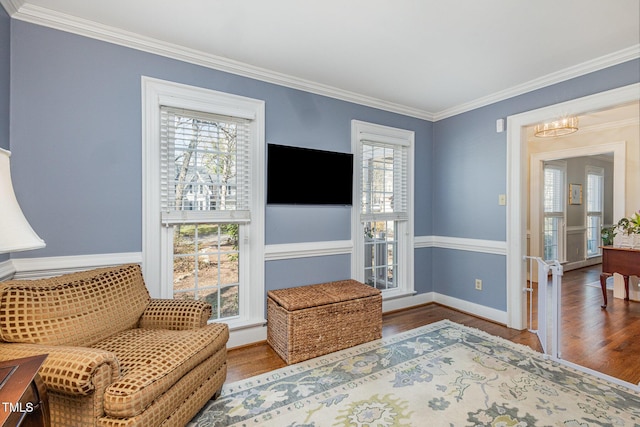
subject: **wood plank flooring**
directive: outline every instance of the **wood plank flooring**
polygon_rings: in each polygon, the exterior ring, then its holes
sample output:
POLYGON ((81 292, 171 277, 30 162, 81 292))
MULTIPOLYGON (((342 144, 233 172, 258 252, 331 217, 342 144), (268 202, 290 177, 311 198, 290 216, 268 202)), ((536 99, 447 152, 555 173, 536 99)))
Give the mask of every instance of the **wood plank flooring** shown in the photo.
MULTIPOLYGON (((601 289, 585 285, 599 279, 600 265, 564 273, 563 282, 563 343, 561 348, 564 359, 634 384, 640 383, 640 303, 613 299, 613 291, 608 291, 609 307, 605 310, 601 310, 602 298, 601 289)), ((535 335, 525 330, 519 331, 467 314, 435 304, 421 306, 383 315, 383 336, 387 336, 445 319, 479 329, 540 351, 541 347, 535 335)), ((228 350, 228 383, 286 366, 285 362, 265 342, 228 350)))
POLYGON ((600 287, 585 286, 586 283, 599 282, 600 265, 573 271, 564 274, 562 286, 562 342, 561 346, 562 358, 569 361, 623 380, 635 384, 640 383, 640 302, 629 301, 613 298, 613 290, 608 290, 608 305, 606 309, 599 308, 603 301, 600 287))

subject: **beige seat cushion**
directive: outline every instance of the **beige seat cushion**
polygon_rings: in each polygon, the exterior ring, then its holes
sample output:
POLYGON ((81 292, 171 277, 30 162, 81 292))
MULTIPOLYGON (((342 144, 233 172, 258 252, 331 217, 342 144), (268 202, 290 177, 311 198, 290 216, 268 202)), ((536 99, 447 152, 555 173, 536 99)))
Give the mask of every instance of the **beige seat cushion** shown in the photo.
POLYGON ((228 329, 225 324, 210 324, 205 327, 193 330, 177 331, 146 329, 134 329, 125 331, 102 341, 92 346, 115 353, 119 361, 122 374, 121 378, 108 387, 105 394, 104 408, 107 416, 127 418, 133 417, 141 413, 158 397, 172 386, 182 377, 206 359, 225 346, 228 339, 228 329))

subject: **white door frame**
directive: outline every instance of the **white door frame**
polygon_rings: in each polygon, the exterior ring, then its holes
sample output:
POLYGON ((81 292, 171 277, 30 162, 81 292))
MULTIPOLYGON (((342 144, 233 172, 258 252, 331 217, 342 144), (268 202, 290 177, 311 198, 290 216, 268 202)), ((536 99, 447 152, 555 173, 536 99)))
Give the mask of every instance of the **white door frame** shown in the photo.
POLYGON ((528 180, 527 142, 526 127, 534 124, 565 115, 578 115, 608 108, 640 99, 640 82, 616 89, 507 117, 507 193, 508 197, 506 229, 507 239, 507 326, 519 330, 525 329, 527 316, 525 290, 526 278, 526 265, 523 257, 527 254, 526 238, 527 234, 528 180))

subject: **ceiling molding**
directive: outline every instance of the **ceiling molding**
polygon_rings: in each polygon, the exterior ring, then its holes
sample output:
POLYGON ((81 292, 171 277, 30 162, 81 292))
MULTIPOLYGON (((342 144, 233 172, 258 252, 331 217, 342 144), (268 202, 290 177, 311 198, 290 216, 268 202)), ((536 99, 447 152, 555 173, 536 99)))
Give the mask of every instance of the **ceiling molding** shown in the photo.
MULTIPOLYGON (((178 45, 165 42, 116 28, 37 6, 26 4, 10 16, 15 19, 111 43, 182 61, 233 74, 283 86, 387 111, 418 118, 433 121, 433 113, 367 96, 258 67, 178 45)), ((13 0, 0 0, 4 2, 13 0)))
POLYGON ((567 68, 510 88, 440 112, 434 114, 434 120, 437 121, 485 106, 558 83, 612 66, 620 64, 640 57, 640 44, 637 45, 567 68))
POLYGON ((25 0, 0 0, 2 4, 13 19, 19 20, 123 46, 233 74, 361 105, 434 122, 488 105, 579 76, 640 57, 640 44, 539 78, 511 88, 435 113, 391 102, 265 69, 175 44, 168 43, 116 28, 37 6, 25 4, 25 0))
POLYGON ((26 0, 0 0, 0 5, 2 5, 8 14, 12 16, 19 11, 18 10, 22 7, 26 0))

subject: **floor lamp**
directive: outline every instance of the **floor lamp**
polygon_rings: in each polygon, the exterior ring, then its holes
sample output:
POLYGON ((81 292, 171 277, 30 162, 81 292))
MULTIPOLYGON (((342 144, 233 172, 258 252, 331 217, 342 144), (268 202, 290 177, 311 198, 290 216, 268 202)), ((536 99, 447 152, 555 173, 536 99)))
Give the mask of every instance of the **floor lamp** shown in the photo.
POLYGON ((45 243, 34 231, 26 219, 18 203, 13 190, 10 171, 10 152, 0 148, 0 253, 5 253, 37 249, 45 247, 45 243))

